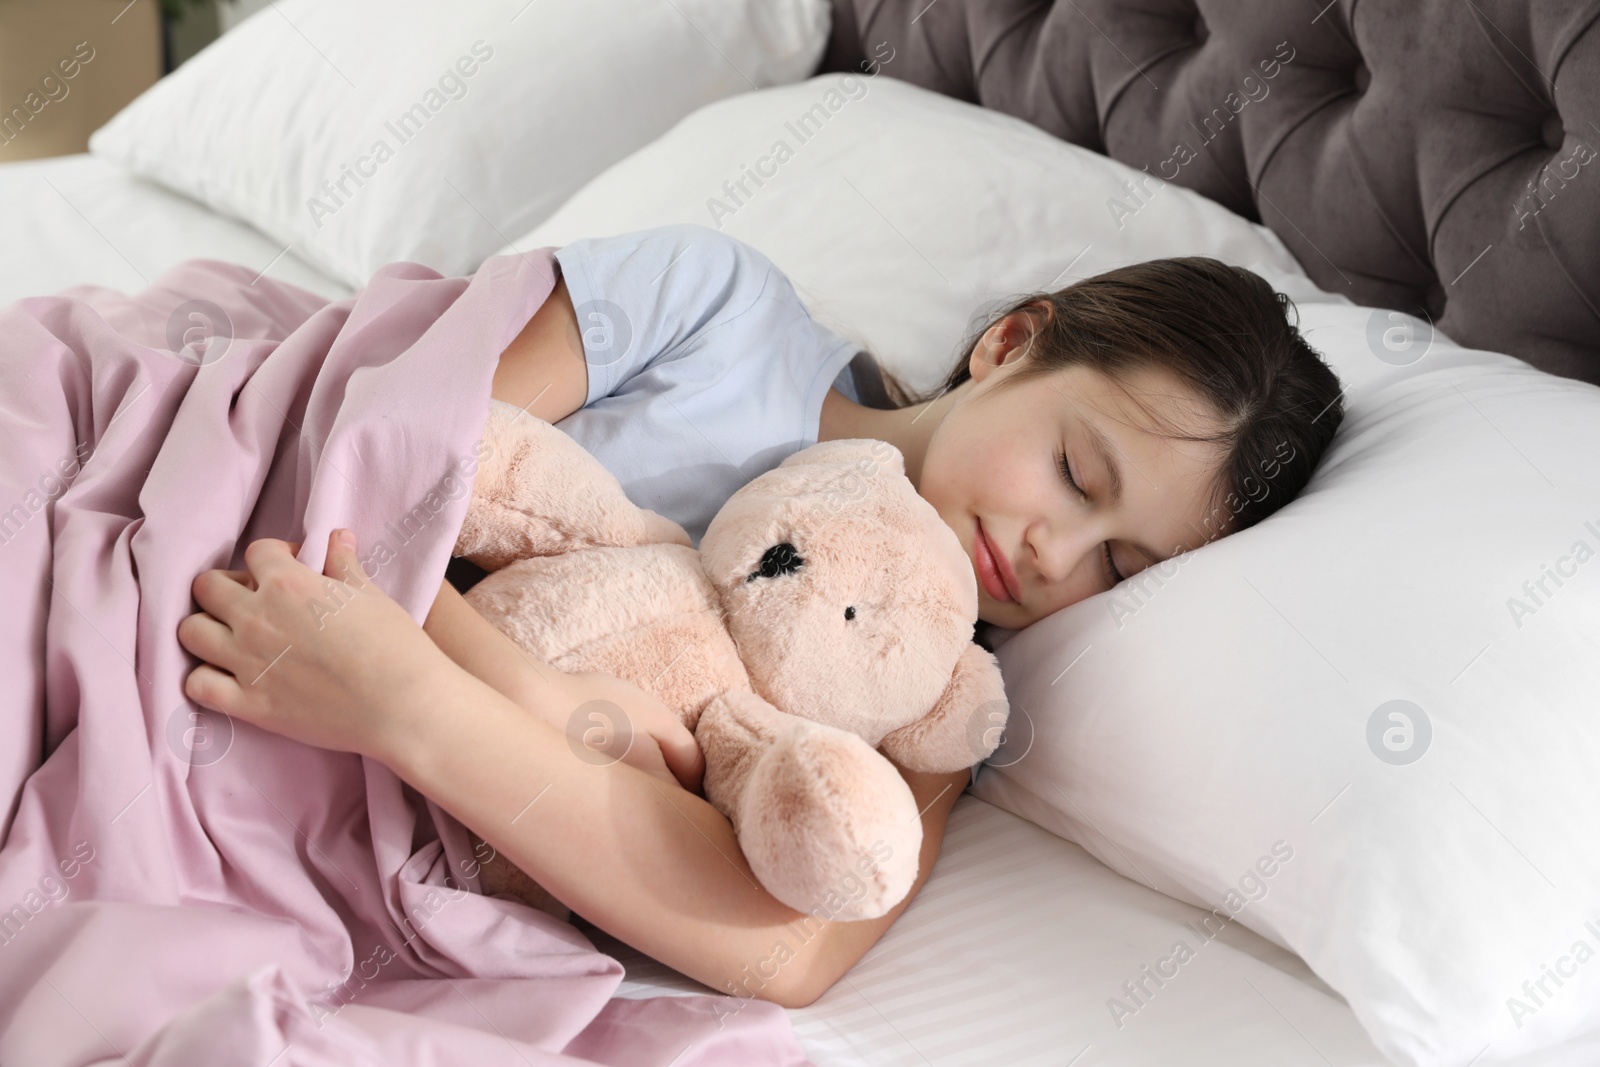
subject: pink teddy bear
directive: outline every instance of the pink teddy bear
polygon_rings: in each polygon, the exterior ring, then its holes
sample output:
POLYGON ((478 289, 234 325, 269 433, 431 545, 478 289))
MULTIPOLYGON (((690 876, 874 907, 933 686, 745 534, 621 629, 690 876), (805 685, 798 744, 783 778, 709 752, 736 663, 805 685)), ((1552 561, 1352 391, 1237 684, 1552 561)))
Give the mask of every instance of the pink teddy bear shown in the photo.
MULTIPOLYGON (((527 652, 566 672, 602 671, 629 680, 676 710, 705 753, 705 798, 728 817, 753 872, 773 897, 800 911, 848 921, 880 917, 904 898, 916 878, 922 833, 913 793, 887 756, 911 771, 950 772, 972 766, 994 752, 1009 712, 997 662, 971 639, 977 616, 977 580, 958 538, 906 478, 901 452, 881 440, 838 440, 802 449, 733 494, 713 519, 697 551, 677 523, 630 503, 616 478, 565 433, 513 406, 492 400, 484 451, 455 553, 493 572, 466 593, 466 600, 527 652)), ((498 858, 484 875, 489 892, 509 891, 563 919, 569 913, 525 875, 498 858)))

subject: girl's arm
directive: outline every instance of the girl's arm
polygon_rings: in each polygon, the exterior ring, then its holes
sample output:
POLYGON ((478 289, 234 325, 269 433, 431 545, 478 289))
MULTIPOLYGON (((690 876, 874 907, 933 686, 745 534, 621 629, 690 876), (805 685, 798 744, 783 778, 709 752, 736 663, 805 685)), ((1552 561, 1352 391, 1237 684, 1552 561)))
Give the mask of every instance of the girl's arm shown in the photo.
MULTIPOLYGON (((601 767, 574 757, 565 735, 461 670, 453 670, 398 695, 392 729, 384 731, 371 753, 469 827, 579 915, 626 943, 719 991, 770 1000, 787 1007, 808 1006, 857 962, 902 912, 911 897, 880 919, 854 923, 820 922, 777 901, 756 882, 726 818, 704 799, 621 762, 601 767)), ((924 810, 920 870, 911 895, 920 890, 938 854, 948 814, 968 775, 923 775, 902 771, 924 810)), ((573 707, 587 696, 557 684, 545 697, 557 707, 573 707)))
POLYGON ((587 720, 573 726, 567 718, 582 700, 562 707, 546 697, 553 689, 582 685, 589 699, 621 700, 632 705, 628 712, 628 725, 635 739, 622 759, 673 784, 681 781, 686 789, 700 790, 705 766, 698 742, 673 711, 655 701, 642 704, 632 699, 632 686, 602 673, 567 674, 524 651, 480 614, 445 579, 422 627, 438 648, 464 670, 557 729, 579 735, 587 720))
POLYGON ((564 278, 559 276, 552 292, 499 357, 491 385, 492 398, 520 407, 554 425, 584 406, 588 388, 588 368, 575 311, 564 278))
MULTIPOLYGON (((547 713, 540 718, 453 662, 406 612, 363 574, 353 539, 342 542, 335 532, 321 576, 295 559, 289 542, 257 539, 243 553, 247 571, 209 570, 196 577, 192 591, 202 610, 181 621, 178 640, 203 662, 186 678, 185 695, 198 704, 312 745, 378 758, 501 851, 571 909, 625 942, 716 989, 801 1007, 810 1003, 864 955, 904 906, 875 921, 820 924, 773 899, 754 879, 725 817, 697 795, 621 761, 600 765, 582 758, 565 733, 549 724, 599 691, 638 722, 672 713, 644 691, 608 676, 535 672, 524 694, 547 713), (306 606, 324 600, 329 579, 344 583, 338 612, 321 618, 306 606)), ((924 841, 915 893, 928 876, 965 771, 949 776, 907 775, 923 811, 924 841)))
MULTIPOLYGON (((481 719, 482 738, 472 738, 448 715, 432 718, 448 737, 397 739, 391 767, 495 847, 581 916, 632 946, 714 988, 796 1007, 809 1005, 867 953, 921 889, 939 854, 948 813, 969 780, 969 773, 923 774, 900 768, 924 814, 918 876, 905 900, 878 920, 821 923, 776 901, 754 879, 726 818, 701 798, 677 786, 678 779, 695 785, 704 766, 697 743, 674 717, 666 729, 650 730, 675 774, 608 786, 606 776, 592 773, 571 779, 569 806, 552 786, 523 817, 511 819, 527 800, 536 773, 520 766, 524 752, 539 745, 507 736, 504 719, 481 719), (588 807, 612 789, 630 790, 628 804, 642 806, 637 818, 624 819, 621 834, 570 835, 588 807), (505 771, 518 791, 509 797, 492 795, 478 769, 476 752, 514 752, 505 771), (599 862, 616 864, 629 874, 619 881, 593 866, 599 850, 599 862), (653 868, 672 873, 665 879, 640 876, 653 868), (542 809, 555 828, 531 817, 542 809), (476 769, 462 774, 463 761, 476 769)), ((565 711, 590 698, 591 676, 564 675, 514 646, 445 582, 424 625, 428 635, 458 666, 559 730, 565 711)), ((568 753, 556 753, 569 772, 581 769, 568 753)))

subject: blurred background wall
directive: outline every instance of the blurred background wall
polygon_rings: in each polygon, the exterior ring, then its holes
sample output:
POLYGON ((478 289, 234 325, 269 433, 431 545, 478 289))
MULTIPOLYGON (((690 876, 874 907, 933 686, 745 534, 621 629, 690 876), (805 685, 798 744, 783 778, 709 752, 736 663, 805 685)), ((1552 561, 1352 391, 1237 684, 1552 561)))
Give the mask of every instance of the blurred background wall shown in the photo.
POLYGON ((270 4, 270 0, 0 0, 0 163, 86 151, 88 135, 167 72, 173 70, 227 30, 270 4))

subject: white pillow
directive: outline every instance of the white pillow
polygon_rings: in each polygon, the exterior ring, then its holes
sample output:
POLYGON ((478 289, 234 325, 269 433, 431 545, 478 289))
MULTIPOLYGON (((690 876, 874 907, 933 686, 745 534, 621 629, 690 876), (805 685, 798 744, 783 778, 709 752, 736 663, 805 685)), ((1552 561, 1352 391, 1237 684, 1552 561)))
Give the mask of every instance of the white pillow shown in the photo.
MULTIPOLYGON (((1508 356, 1459 348, 1420 321, 1323 296, 1299 305, 1303 329, 1346 384, 1347 417, 1310 486, 1262 524, 1175 559, 1009 636, 998 649, 1016 724, 972 788, 975 794, 1080 844, 1123 875, 1237 921, 1301 955, 1351 1006, 1380 1049, 1400 1064, 1495 1064, 1600 1032, 1600 610, 1600 388, 1540 372, 1508 356)), ((1131 1026, 1145 1005, 1108 986, 1108 1010, 1131 1026)), ((1152 967, 1173 946, 1151 946, 1152 967)))
MULTIPOLYGON (((956 348, 975 312, 1022 290, 1056 288, 1118 265, 1164 256, 1208 254, 1239 263, 1262 261, 1294 274, 1303 273, 1274 233, 1185 188, 1167 184, 1095 152, 1065 143, 1025 122, 873 73, 827 75, 718 102, 692 114, 661 138, 596 177, 532 233, 500 251, 524 250, 669 223, 692 222, 720 229, 761 249, 788 275, 816 319, 862 344, 916 390, 937 386, 958 355, 956 348), (1137 199, 1123 183, 1143 189, 1137 199)), ((893 48, 880 45, 869 69, 893 73, 893 48)))
POLYGON ((589 0, 554 3, 531 0, 277 0, 145 92, 90 138, 91 151, 250 223, 351 285, 362 285, 377 267, 394 260, 416 260, 447 274, 468 274, 493 249, 540 221, 589 178, 711 100, 807 76, 821 57, 831 19, 825 0, 589 0))
MULTIPOLYGON (((1163 588, 1149 572, 1011 636, 998 651, 1015 705, 1006 742, 980 773, 973 792, 1084 846, 1122 874, 1237 920, 1298 953, 1346 999, 1381 1049, 1400 1063, 1489 1066, 1595 1029, 1600 956, 1572 952, 1578 941, 1600 952, 1600 790, 1593 770, 1600 762, 1600 555, 1514 620, 1508 603, 1583 540, 1600 550, 1600 390, 1538 372, 1506 356, 1462 350, 1405 316, 1355 307, 1314 287, 1269 232, 1176 185, 1155 190, 1120 229, 1109 203, 1143 174, 1006 117, 892 81, 831 75, 710 105, 592 182, 515 247, 524 249, 670 222, 715 223, 766 252, 796 283, 814 313, 872 348, 917 388, 939 381, 976 307, 1002 293, 1050 286, 1143 258, 1200 253, 1251 266, 1300 303, 1302 325, 1348 386, 1346 423, 1309 490, 1263 524, 1169 562, 1163 588), (766 156, 771 176, 725 216, 706 201, 766 156), (1413 711, 1408 766, 1396 699, 1418 704, 1429 721, 1426 749, 1413 711), (787 125, 818 102, 829 112, 803 144, 787 125), (1128 592, 1144 583, 1154 595, 1128 615, 1128 592), (1550 995, 1531 1000, 1521 983, 1542 981, 1550 995), (778 140, 792 153, 774 168, 778 140)), ((1106 978, 1107 1010, 1132 1004, 1117 975, 1106 978)), ((1149 945, 1152 968, 1172 957, 1174 945, 1149 945)), ((1160 1025, 1122 1012, 1122 1025, 1160 1025)))

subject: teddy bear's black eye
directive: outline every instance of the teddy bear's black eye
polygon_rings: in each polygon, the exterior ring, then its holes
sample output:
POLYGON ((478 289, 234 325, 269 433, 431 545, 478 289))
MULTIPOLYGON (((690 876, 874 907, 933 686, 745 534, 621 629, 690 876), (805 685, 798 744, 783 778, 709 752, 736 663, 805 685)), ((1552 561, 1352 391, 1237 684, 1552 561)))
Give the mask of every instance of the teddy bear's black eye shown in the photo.
POLYGON ((856 610, 854 606, 850 606, 845 609, 844 616, 846 620, 853 620, 856 616, 856 610))
POLYGON ((772 578, 797 571, 805 562, 792 543, 784 542, 768 548, 761 559, 758 570, 748 576, 746 581, 754 581, 757 577, 772 578))

